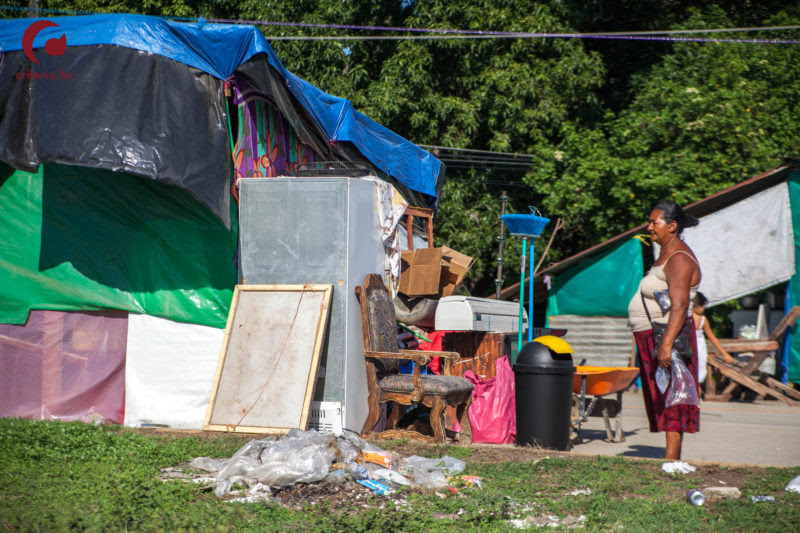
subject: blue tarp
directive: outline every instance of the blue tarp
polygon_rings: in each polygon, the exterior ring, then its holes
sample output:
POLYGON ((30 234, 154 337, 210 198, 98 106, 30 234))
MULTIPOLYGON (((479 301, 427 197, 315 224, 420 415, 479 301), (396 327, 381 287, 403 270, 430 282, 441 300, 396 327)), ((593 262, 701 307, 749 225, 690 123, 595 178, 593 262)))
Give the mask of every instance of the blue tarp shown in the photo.
MULTIPOLYGON (((67 46, 116 45, 159 55, 190 66, 223 80, 232 75, 239 66, 258 54, 265 54, 268 62, 283 77, 290 92, 306 109, 331 142, 350 142, 377 167, 411 189, 434 197, 441 164, 434 156, 356 111, 348 100, 329 95, 285 69, 272 48, 258 29, 252 26, 178 22, 140 15, 92 15, 72 17, 55 17, 46 19, 58 25, 40 29, 31 46, 37 55, 45 53, 42 49, 48 40, 66 36, 67 46)), ((6 52, 23 50, 23 35, 35 21, 44 19, 26 18, 0 21, 0 51, 6 52)))

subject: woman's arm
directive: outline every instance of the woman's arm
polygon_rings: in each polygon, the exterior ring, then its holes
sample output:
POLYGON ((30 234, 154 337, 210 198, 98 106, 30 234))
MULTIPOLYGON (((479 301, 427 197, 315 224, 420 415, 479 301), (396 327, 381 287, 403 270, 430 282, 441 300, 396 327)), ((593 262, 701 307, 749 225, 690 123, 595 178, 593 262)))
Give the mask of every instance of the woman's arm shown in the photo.
POLYGON ((669 260, 664 268, 671 302, 668 323, 660 346, 658 350, 658 359, 659 365, 668 369, 672 363, 672 350, 674 341, 681 329, 686 319, 689 306, 690 284, 697 265, 686 253, 676 253, 669 260))
POLYGON ((712 344, 716 349, 722 356, 727 363, 732 363, 734 359, 732 357, 722 346, 718 339, 713 332, 710 326, 708 319, 706 318, 703 325, 703 330, 706 337, 712 344))

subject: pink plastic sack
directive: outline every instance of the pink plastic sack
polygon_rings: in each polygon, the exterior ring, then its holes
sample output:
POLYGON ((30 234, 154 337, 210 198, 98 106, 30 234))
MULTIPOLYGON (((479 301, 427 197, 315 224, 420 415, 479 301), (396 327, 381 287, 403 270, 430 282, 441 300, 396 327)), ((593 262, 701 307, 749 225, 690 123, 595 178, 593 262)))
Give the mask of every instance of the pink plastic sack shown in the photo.
POLYGON ((514 375, 506 355, 496 361, 496 377, 485 379, 475 375, 471 370, 465 372, 464 377, 473 383, 472 402, 469 408, 468 414, 472 429, 473 442, 495 443, 499 444, 514 443, 516 434, 514 375))

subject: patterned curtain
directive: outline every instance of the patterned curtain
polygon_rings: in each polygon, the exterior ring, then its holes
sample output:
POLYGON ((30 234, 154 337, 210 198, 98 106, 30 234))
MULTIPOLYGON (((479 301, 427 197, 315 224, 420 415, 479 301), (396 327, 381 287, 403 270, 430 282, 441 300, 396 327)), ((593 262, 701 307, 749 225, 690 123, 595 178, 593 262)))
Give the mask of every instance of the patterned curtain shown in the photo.
POLYGON ((294 130, 276 107, 267 97, 236 77, 229 79, 233 92, 233 100, 238 112, 238 129, 233 152, 234 172, 234 194, 237 198, 235 183, 239 178, 257 178, 285 176, 296 176, 297 163, 316 162, 319 156, 309 147, 299 140, 294 130))

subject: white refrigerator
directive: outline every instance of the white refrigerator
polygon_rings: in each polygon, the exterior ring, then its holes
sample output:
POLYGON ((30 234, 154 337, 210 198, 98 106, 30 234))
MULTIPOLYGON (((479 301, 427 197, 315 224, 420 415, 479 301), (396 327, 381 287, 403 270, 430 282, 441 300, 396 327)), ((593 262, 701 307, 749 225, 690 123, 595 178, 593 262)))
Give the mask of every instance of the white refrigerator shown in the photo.
POLYGON ((362 284, 368 273, 384 273, 384 250, 379 231, 375 184, 369 179, 337 177, 241 179, 239 183, 240 206, 239 215, 239 271, 241 284, 302 284, 309 283, 332 284, 334 289, 326 344, 322 353, 310 426, 339 433, 342 429, 360 432, 367 415, 367 389, 359 304, 355 294, 355 287, 362 284))

